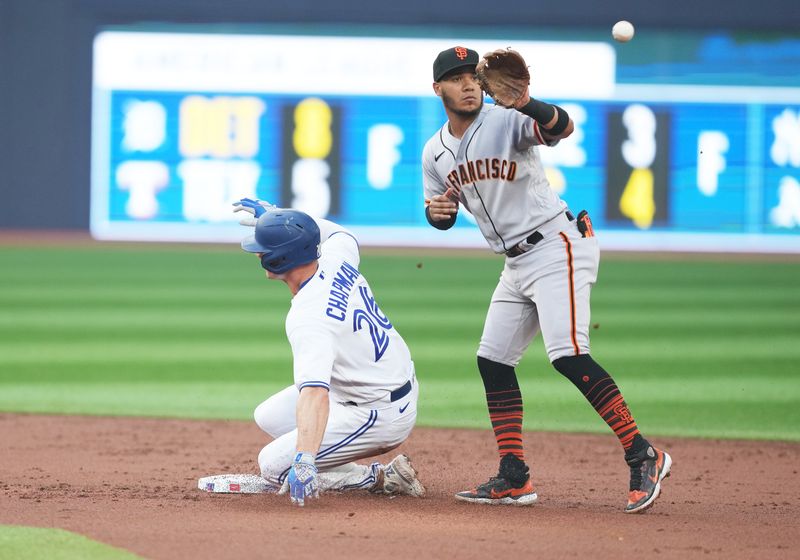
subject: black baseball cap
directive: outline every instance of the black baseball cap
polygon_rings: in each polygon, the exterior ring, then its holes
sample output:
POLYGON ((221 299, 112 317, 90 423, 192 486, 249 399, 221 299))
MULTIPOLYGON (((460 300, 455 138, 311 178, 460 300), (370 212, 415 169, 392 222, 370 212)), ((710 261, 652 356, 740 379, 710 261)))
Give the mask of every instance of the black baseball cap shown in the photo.
POLYGON ((474 69, 477 65, 479 61, 479 57, 476 51, 461 46, 457 46, 440 52, 433 63, 433 75, 434 81, 438 82, 444 75, 456 69, 469 66, 474 69))

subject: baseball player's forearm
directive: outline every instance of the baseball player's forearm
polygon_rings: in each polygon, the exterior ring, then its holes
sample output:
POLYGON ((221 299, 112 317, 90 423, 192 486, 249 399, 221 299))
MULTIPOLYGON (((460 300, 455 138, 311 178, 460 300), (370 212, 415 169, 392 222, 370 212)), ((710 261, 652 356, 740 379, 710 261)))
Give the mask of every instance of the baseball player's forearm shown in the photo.
POLYGON ((296 451, 304 453, 309 453, 315 456, 319 450, 323 438, 329 415, 329 395, 328 390, 322 387, 304 387, 301 391, 296 406, 297 438, 296 451))
POLYGON ((570 135, 574 129, 572 121, 567 112, 562 107, 531 98, 529 102, 518 109, 522 113, 534 119, 540 125, 540 129, 545 136, 553 139, 560 138, 564 138, 570 135))

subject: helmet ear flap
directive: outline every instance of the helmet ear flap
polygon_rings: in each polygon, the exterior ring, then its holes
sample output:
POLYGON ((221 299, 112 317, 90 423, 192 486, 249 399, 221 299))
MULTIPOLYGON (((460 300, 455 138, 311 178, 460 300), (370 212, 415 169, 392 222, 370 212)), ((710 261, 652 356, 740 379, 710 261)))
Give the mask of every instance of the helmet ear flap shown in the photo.
POLYGON ((280 257, 276 258, 271 252, 262 254, 261 259, 260 258, 262 268, 269 271, 279 268, 282 262, 286 260, 284 256, 283 258, 280 257))

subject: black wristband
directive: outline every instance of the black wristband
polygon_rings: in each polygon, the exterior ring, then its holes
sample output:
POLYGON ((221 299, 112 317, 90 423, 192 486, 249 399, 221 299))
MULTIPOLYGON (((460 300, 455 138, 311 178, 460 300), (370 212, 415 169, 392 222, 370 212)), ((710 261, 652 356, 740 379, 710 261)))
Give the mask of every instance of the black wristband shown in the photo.
POLYGON ((450 219, 445 220, 435 221, 431 218, 429 208, 427 205, 425 208, 425 214, 426 218, 430 225, 437 229, 442 230, 446 230, 451 228, 455 223, 457 218, 457 214, 453 214, 450 219))
POLYGON ((557 108, 553 105, 531 98, 529 102, 524 106, 518 109, 522 113, 532 118, 542 125, 547 125, 553 118, 557 108))
POLYGON ((549 129, 544 129, 543 133, 550 136, 558 136, 565 131, 570 121, 570 118, 567 112, 558 106, 554 105, 554 107, 558 115, 556 123, 549 129))

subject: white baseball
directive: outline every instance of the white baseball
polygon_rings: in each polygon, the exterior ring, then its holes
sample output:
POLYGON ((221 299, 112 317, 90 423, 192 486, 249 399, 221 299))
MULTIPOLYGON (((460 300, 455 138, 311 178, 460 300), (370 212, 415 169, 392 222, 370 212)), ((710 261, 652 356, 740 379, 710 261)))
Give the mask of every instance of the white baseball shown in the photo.
POLYGON ((621 20, 614 25, 612 29, 612 35, 615 40, 621 42, 625 42, 630 41, 633 37, 635 32, 634 27, 629 21, 621 20))

